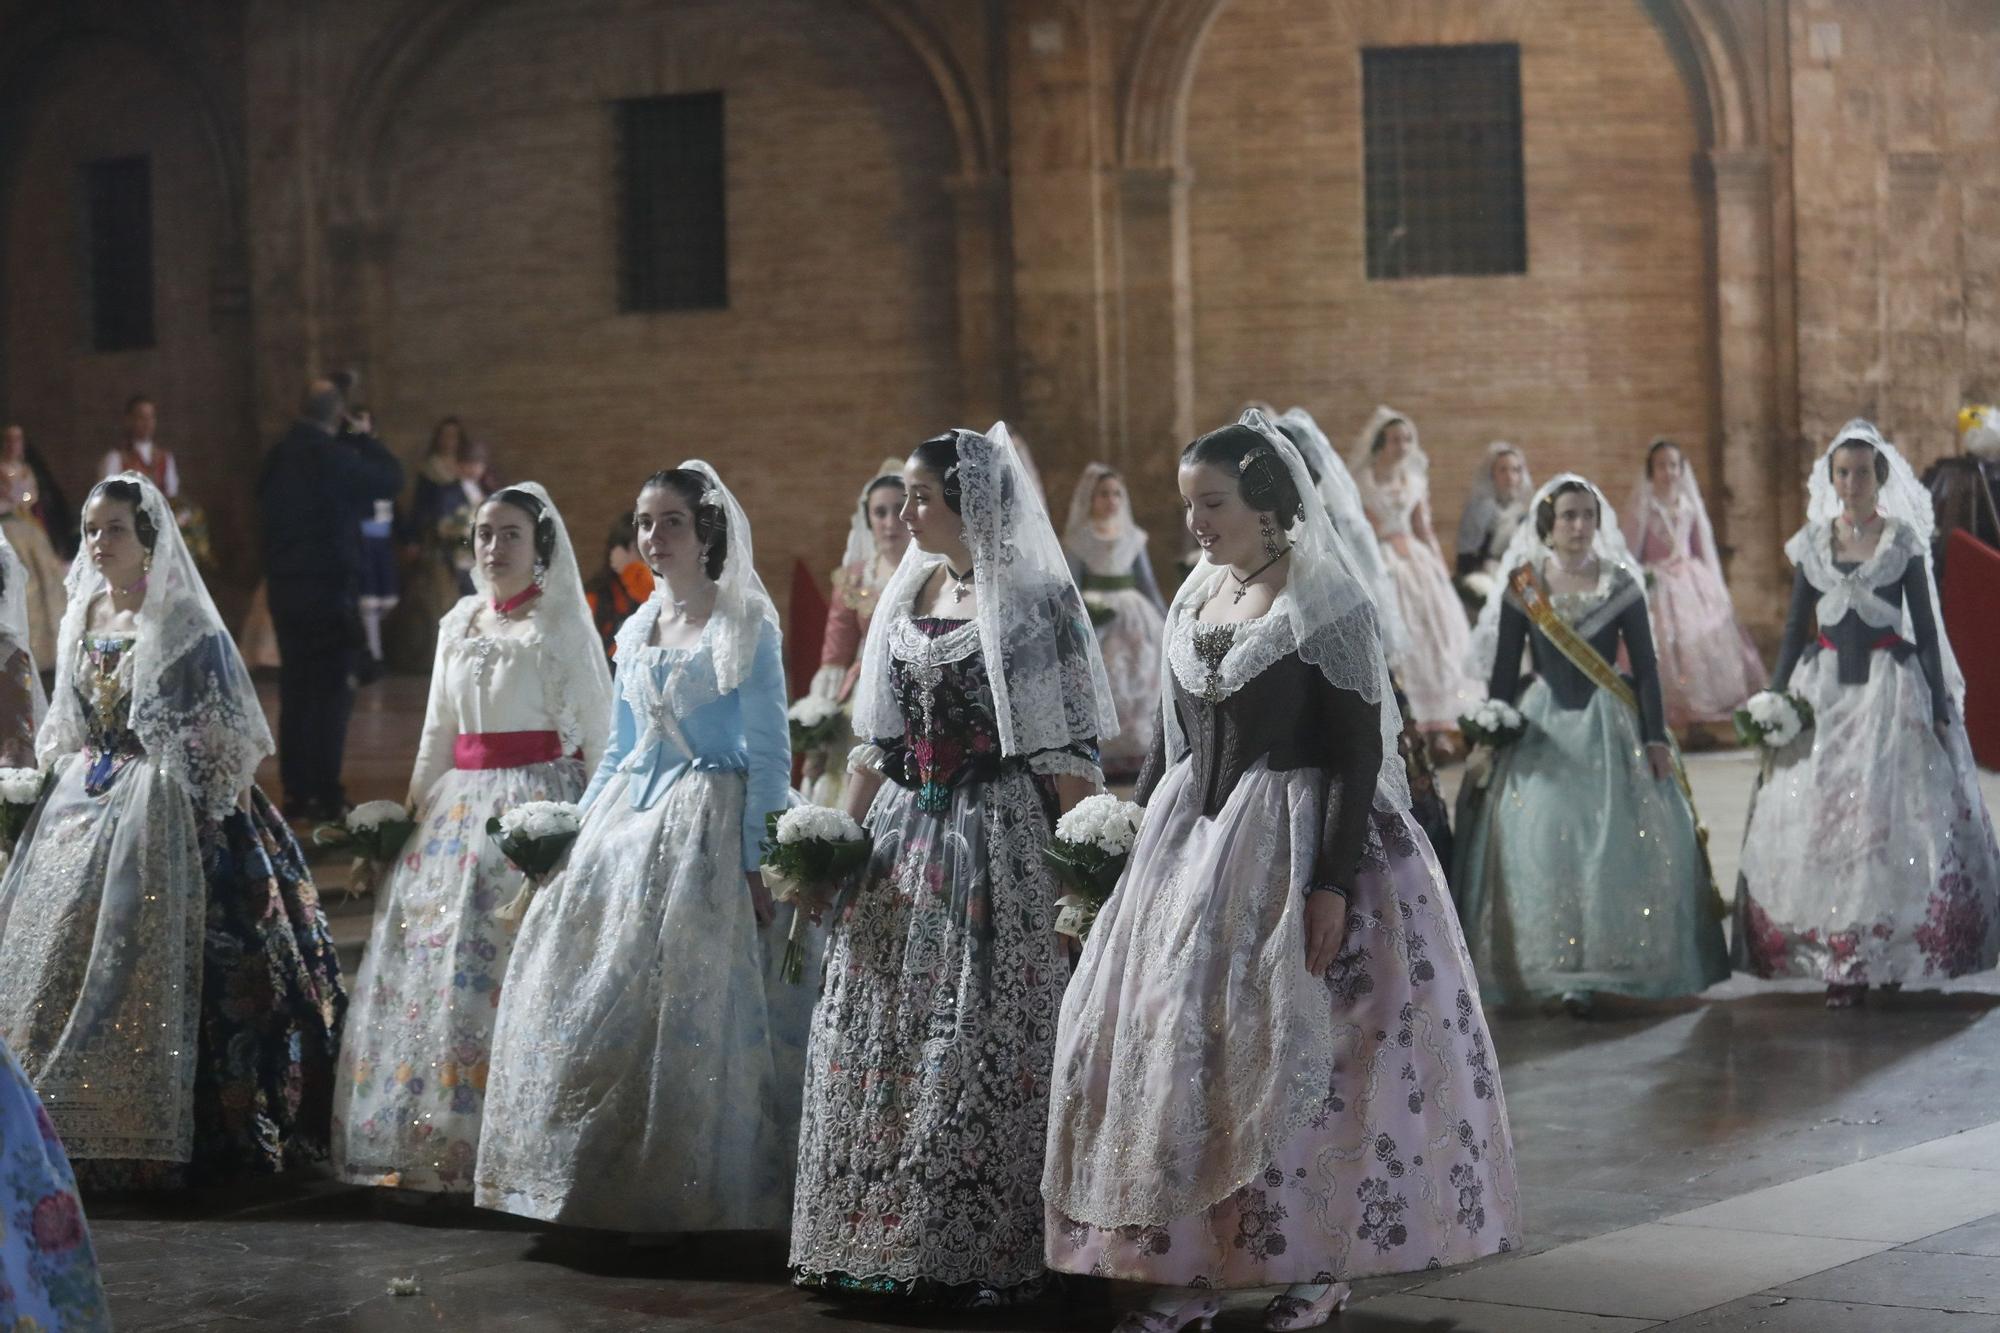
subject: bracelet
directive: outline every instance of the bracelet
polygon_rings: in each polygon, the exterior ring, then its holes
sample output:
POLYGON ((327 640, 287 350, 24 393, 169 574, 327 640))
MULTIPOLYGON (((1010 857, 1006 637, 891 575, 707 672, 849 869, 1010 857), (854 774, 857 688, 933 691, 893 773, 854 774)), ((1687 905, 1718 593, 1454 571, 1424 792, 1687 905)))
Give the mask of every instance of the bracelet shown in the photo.
POLYGON ((1307 890, 1307 896, 1322 892, 1331 893, 1345 900, 1350 896, 1348 890, 1338 885, 1327 883, 1311 885, 1307 890))

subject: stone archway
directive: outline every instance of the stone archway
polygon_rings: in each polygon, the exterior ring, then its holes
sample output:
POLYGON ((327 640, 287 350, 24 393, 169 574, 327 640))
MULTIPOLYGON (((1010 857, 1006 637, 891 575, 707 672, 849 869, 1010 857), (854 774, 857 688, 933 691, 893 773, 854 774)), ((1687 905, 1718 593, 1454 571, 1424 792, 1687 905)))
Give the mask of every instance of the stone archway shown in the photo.
MULTIPOLYGON (((1770 625, 1781 616, 1787 586, 1779 548, 1802 510, 1793 469, 1797 433, 1796 326, 1791 303, 1791 201, 1788 168, 1788 101, 1782 91, 1783 21, 1735 0, 1638 0, 1664 36, 1683 74, 1701 140, 1696 163, 1709 234, 1715 438, 1709 442, 1719 486, 1721 539, 1734 548, 1732 573, 1746 618, 1770 625)), ((1127 382, 1175 385, 1174 394, 1123 395, 1134 411, 1126 422, 1127 439, 1188 438, 1192 433, 1193 341, 1187 191, 1186 108, 1203 41, 1229 0, 1160 0, 1142 19, 1122 56, 1116 88, 1117 175, 1120 185, 1127 382)))

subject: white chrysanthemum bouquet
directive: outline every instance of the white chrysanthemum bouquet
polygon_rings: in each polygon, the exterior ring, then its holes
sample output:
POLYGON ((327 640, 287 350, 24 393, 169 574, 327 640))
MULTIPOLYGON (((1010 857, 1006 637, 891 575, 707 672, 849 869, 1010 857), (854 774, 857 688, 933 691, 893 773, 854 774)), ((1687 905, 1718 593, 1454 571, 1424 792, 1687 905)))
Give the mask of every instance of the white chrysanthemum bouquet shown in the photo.
POLYGON ((356 895, 372 893, 387 866, 398 856, 416 825, 412 812, 398 801, 375 800, 354 807, 339 824, 321 825, 312 835, 317 844, 351 852, 354 858, 348 885, 348 893, 356 895))
POLYGON ((1128 860, 1144 816, 1143 807, 1105 792, 1084 799, 1058 820, 1053 841, 1043 850, 1045 859, 1067 892, 1056 901, 1060 910, 1054 930, 1081 940, 1086 937, 1098 914, 1116 886, 1128 860))
POLYGON ((807 754, 828 748, 839 740, 845 713, 838 701, 809 693, 792 704, 787 714, 791 746, 794 754, 807 754))
POLYGON ((1469 743, 1497 750, 1518 741, 1527 729, 1526 720, 1518 710, 1504 701, 1487 699, 1458 718, 1460 731, 1469 743))
POLYGON ((580 831, 582 815, 578 806, 571 802, 533 801, 512 808, 487 821, 486 832, 495 840, 506 859, 525 876, 525 883, 515 898, 496 912, 496 919, 515 924, 524 918, 536 890, 545 882, 580 831))
POLYGON ((1813 725, 1814 711, 1804 698, 1793 693, 1768 691, 1757 692, 1733 715, 1737 736, 1746 745, 1780 750, 1813 725))
POLYGON ((815 887, 836 884, 867 865, 873 841, 854 819, 842 811, 817 805, 801 805, 767 814, 763 864, 758 870, 776 901, 796 904, 781 970, 782 979, 797 985, 803 974, 804 946, 801 934, 808 911, 802 898, 815 887))
POLYGON ((34 768, 0 768, 0 868, 5 866, 47 784, 48 777, 34 768))
POLYGON ((1101 627, 1116 617, 1116 611, 1109 598, 1102 593, 1086 592, 1082 595, 1084 606, 1093 626, 1101 627))

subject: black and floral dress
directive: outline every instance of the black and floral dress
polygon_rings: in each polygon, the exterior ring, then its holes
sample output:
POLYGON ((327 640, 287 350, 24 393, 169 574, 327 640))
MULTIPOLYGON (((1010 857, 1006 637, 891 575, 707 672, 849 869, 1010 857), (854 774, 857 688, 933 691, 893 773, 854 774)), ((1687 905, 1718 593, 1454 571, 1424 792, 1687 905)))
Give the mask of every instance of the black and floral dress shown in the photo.
MULTIPOLYGON (((239 1174, 276 1172, 326 1157, 335 1059, 346 1002, 333 943, 301 850, 286 824, 258 788, 219 820, 200 815, 187 789, 156 764, 130 726, 132 636, 93 633, 81 647, 74 676, 59 687, 77 691, 86 735, 81 750, 55 758, 52 782, 26 828, 0 887, 0 1031, 44 1100, 85 1188, 164 1188, 239 1174)), ((218 636, 183 664, 190 680, 219 665, 228 643, 218 636)))
POLYGON ((1054 775, 1100 776, 1092 746, 1003 756, 988 673, 974 622, 899 615, 889 632, 892 683, 909 729, 905 736, 863 746, 856 758, 887 777, 866 819, 875 844, 870 866, 838 906, 809 1045, 790 1258, 805 1284, 913 1294, 977 1303, 1032 1289, 1045 1273, 1041 1169, 1056 1016, 1070 968, 1053 926, 1059 889, 1041 858, 1055 819, 1054 775))

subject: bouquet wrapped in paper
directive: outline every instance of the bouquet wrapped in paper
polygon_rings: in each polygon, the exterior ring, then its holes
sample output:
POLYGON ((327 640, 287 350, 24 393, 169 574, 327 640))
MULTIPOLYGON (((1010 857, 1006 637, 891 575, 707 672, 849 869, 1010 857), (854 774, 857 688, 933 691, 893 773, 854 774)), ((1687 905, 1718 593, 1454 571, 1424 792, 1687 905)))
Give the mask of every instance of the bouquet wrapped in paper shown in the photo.
POLYGON ((4 868, 46 787, 49 778, 38 770, 30 768, 0 768, 0 870, 4 868))
POLYGON ((800 805, 766 815, 767 837, 762 849, 765 860, 758 870, 775 901, 796 904, 781 970, 782 979, 795 985, 802 980, 804 958, 803 923, 809 912, 804 897, 818 887, 835 885, 866 866, 872 847, 872 838, 845 812, 822 806, 800 805))
POLYGON ((347 891, 355 896, 372 893, 387 866, 398 856, 416 825, 411 811, 398 801, 378 800, 363 803, 351 810, 339 824, 322 825, 314 831, 315 844, 351 852, 354 858, 347 891))
POLYGON ((845 718, 843 709, 836 700, 809 694, 794 702, 787 713, 791 747, 794 754, 807 754, 830 748, 840 739, 845 718))
POLYGON ((1742 744, 1780 750, 1813 725, 1814 715, 1811 706, 1803 697, 1792 693, 1766 690, 1755 693, 1734 715, 1735 730, 1742 744))
POLYGON ((496 912, 496 919, 516 925, 524 918, 537 889, 547 880, 580 831, 582 815, 578 806, 571 802, 533 801, 509 809, 486 823, 487 834, 495 839, 504 857, 524 875, 524 885, 516 897, 496 912))
POLYGON ((1084 799, 1058 820, 1053 841, 1043 850, 1044 858, 1066 891, 1056 902, 1060 909, 1054 930, 1084 940, 1099 913, 1122 875, 1143 818, 1143 807, 1105 792, 1084 799))

